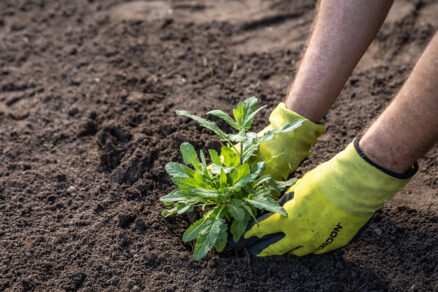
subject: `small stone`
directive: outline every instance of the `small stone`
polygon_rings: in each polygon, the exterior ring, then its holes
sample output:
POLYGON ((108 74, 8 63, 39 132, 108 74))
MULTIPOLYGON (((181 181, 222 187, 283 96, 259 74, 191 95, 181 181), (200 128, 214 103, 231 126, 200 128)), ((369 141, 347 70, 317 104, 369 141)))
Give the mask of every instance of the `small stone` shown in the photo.
POLYGON ((76 188, 74 186, 70 186, 67 188, 67 192, 71 194, 76 192, 76 188))
POLYGON ((382 231, 380 228, 376 228, 373 230, 377 233, 376 234, 380 236, 380 234, 381 236, 383 232, 382 231))
POLYGON ((70 80, 72 85, 78 86, 79 84, 80 86, 81 81, 82 80, 78 77, 72 77, 70 80))
POLYGON ((418 289, 416 285, 414 283, 409 289, 408 291, 410 292, 414 292, 418 291, 418 289))

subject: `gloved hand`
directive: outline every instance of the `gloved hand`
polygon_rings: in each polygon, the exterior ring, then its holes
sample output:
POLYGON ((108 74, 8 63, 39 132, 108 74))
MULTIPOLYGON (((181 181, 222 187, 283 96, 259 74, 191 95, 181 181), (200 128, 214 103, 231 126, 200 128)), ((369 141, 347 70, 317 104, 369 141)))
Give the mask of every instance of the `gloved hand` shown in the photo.
POLYGON ((298 166, 309 154, 310 148, 316 143, 319 136, 325 132, 325 126, 317 124, 286 108, 285 103, 280 103, 273 111, 269 117, 270 125, 257 134, 260 136, 270 130, 281 128, 284 124, 292 122, 297 119, 304 118, 305 120, 302 125, 294 131, 276 134, 274 138, 260 144, 255 161, 265 161, 268 157, 264 173, 269 174, 276 180, 284 180, 288 178, 289 174, 295 171, 298 166))
POLYGON ((320 165, 306 174, 293 186, 287 191, 280 202, 288 214, 287 218, 277 213, 268 213, 258 218, 259 224, 252 224, 239 242, 231 242, 232 247, 237 249, 246 248, 249 254, 260 256, 281 255, 287 253, 302 256, 310 253, 321 254, 346 245, 384 203, 389 200, 402 188, 407 184, 418 168, 417 163, 405 174, 393 173, 378 166, 367 158, 359 149, 357 139, 344 150, 327 162, 320 165))

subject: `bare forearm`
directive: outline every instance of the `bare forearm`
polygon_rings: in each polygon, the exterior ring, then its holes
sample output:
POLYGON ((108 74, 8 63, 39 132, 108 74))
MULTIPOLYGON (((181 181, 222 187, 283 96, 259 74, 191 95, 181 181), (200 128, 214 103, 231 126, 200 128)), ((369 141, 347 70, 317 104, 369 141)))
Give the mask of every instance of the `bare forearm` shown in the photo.
POLYGON ((377 1, 357 0, 349 1, 337 0, 323 1, 320 4, 312 35, 295 79, 287 96, 285 103, 288 108, 316 122, 320 120, 327 112, 344 86, 356 65, 374 38, 382 24, 392 4, 392 0, 377 1))
POLYGON ((390 105, 364 135, 359 144, 360 147, 369 158, 381 166, 392 171, 402 173, 408 169, 412 164, 426 153, 438 141, 438 42, 438 32, 434 37, 420 58, 408 79, 394 100, 390 105))

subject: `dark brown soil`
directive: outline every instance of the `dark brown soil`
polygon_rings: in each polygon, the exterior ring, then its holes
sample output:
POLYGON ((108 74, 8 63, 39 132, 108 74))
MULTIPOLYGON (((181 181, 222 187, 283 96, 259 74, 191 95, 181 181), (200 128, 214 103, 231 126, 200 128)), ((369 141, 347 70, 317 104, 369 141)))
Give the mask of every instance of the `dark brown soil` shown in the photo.
MULTIPOLYGON (((243 1, 159 1, 85 0, 63 1, 35 0, 0 0, 0 290, 13 291, 99 291, 184 291, 343 291, 438 291, 438 150, 436 146, 420 163, 421 168, 413 181, 390 203, 377 214, 356 240, 343 249, 320 256, 253 258, 241 257, 230 251, 220 254, 211 254, 197 263, 192 258, 191 245, 182 243, 181 236, 188 223, 188 217, 176 216, 165 219, 160 216, 163 207, 157 199, 171 190, 172 186, 164 170, 165 163, 179 158, 178 147, 185 140, 199 148, 219 146, 209 132, 174 114, 175 109, 185 109, 200 114, 214 108, 229 111, 239 99, 255 95, 271 110, 283 99, 305 43, 314 13, 314 1, 247 0, 243 1)), ((298 172, 298 176, 338 152, 378 115, 403 83, 437 26, 438 3, 433 0, 413 1, 397 0, 377 39, 361 62, 324 122, 328 130, 298 172)), ((269 109, 258 116, 255 126, 258 130, 265 126, 269 109)))

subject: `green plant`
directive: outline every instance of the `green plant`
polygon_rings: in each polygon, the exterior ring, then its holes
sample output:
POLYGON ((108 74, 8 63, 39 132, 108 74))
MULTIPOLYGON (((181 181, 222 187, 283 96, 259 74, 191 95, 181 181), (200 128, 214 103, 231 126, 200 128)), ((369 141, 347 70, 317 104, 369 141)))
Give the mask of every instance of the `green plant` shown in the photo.
POLYGON ((250 220, 257 218, 257 210, 277 212, 287 217, 287 212, 271 197, 271 191, 280 192, 295 182, 296 178, 283 182, 272 179, 270 175, 263 173, 267 161, 256 161, 255 155, 261 142, 272 139, 276 133, 292 131, 301 126, 302 120, 295 121, 275 130, 268 131, 259 136, 253 132, 248 132, 252 125, 254 117, 263 107, 259 108, 257 98, 252 97, 238 104, 237 108, 233 110, 234 119, 223 111, 214 110, 207 113, 222 119, 239 132, 231 134, 226 133, 220 129, 216 123, 191 114, 186 111, 175 111, 179 115, 186 116, 196 121, 202 126, 214 132, 222 144, 220 155, 213 149, 208 149, 209 154, 212 164, 208 165, 203 151, 199 151, 199 156, 192 145, 186 142, 180 146, 184 164, 173 162, 166 164, 166 169, 177 189, 169 194, 159 198, 167 206, 173 205, 172 209, 163 211, 162 215, 166 217, 175 213, 180 214, 193 211, 198 207, 204 215, 192 224, 185 232, 183 236, 183 242, 195 240, 194 255, 195 260, 201 259, 213 247, 220 252, 225 248, 228 237, 228 228, 236 242, 243 235, 250 220), (231 222, 230 227, 226 221, 231 222))

